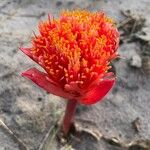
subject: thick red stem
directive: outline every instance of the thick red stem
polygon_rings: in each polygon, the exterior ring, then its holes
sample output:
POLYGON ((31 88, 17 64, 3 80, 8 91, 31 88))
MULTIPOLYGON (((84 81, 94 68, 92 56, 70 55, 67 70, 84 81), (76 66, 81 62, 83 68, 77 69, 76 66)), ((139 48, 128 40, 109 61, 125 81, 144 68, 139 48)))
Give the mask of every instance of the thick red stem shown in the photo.
POLYGON ((69 100, 68 100, 66 108, 66 110, 63 122, 63 129, 64 135, 67 135, 74 120, 74 116, 76 109, 77 104, 77 100, 73 99, 69 100))

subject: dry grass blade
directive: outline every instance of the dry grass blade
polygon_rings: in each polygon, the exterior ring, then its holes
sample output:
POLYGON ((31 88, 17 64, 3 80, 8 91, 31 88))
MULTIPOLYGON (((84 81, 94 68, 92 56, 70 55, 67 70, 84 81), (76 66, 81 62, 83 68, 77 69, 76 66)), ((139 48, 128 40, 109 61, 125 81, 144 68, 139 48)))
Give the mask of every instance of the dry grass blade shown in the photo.
POLYGON ((59 129, 57 126, 57 128, 53 125, 49 130, 43 140, 41 144, 40 145, 38 150, 51 150, 51 148, 53 147, 52 143, 53 145, 53 141, 55 138, 59 129))
POLYGON ((125 144, 120 141, 121 140, 115 137, 110 138, 108 137, 103 136, 102 140, 103 138, 103 140, 111 145, 119 147, 125 147, 125 144))
POLYGON ((0 119, 0 127, 1 125, 2 129, 4 129, 4 130, 14 141, 14 142, 18 143, 20 150, 28 150, 28 149, 24 143, 22 142, 24 141, 22 141, 15 135, 13 131, 11 131, 7 125, 0 119))

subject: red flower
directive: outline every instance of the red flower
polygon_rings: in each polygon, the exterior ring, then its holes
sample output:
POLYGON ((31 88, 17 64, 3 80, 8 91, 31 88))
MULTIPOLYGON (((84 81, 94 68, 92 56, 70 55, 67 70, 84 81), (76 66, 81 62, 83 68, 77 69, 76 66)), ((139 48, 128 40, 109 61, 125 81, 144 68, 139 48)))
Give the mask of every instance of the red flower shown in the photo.
POLYGON ((88 105, 93 104, 101 100, 109 91, 115 83, 115 77, 113 73, 109 72, 110 67, 110 62, 118 56, 117 51, 119 40, 119 34, 112 20, 103 13, 99 12, 92 13, 88 11, 76 10, 78 11, 66 11, 62 13, 59 19, 50 18, 46 21, 39 24, 39 30, 40 34, 35 36, 32 40, 32 44, 31 48, 20 48, 21 52, 22 51, 41 66, 44 70, 46 71, 42 72, 34 68, 32 68, 21 74, 30 79, 35 83, 50 93, 68 99, 69 98, 63 123, 63 130, 65 135, 67 135, 72 123, 75 110, 77 102, 83 104, 88 105))
POLYGON ((68 11, 62 12, 59 19, 50 18, 50 16, 47 21, 39 23, 39 30, 40 34, 35 36, 32 40, 32 44, 31 48, 20 48, 21 52, 22 51, 41 66, 45 71, 44 73, 34 68, 32 68, 21 74, 30 79, 35 83, 50 93, 59 96, 69 99, 76 99, 79 103, 88 105, 93 104, 101 100, 105 96, 115 83, 115 76, 109 72, 110 67, 110 62, 118 56, 117 50, 119 41, 119 34, 114 24, 114 22, 103 13, 99 12, 92 13, 88 11, 76 10, 78 11, 68 11))

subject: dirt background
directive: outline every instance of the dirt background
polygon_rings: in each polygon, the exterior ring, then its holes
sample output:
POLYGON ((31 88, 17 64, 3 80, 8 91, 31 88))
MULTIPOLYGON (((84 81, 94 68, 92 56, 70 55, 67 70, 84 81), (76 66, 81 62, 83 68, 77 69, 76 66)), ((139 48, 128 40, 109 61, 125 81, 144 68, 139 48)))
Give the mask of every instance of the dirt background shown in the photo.
POLYGON ((0 150, 74 150, 128 150, 150 150, 150 0, 145 0, 64 0, 61 1, 57 0, 0 0, 0 150), (61 117, 64 111, 64 101, 57 97, 47 93, 19 75, 22 71, 37 65, 17 49, 21 45, 28 46, 34 29, 36 32, 39 20, 46 19, 48 12, 57 17, 60 11, 67 8, 68 9, 83 8, 92 11, 102 10, 115 19, 121 34, 121 38, 119 52, 121 58, 114 62, 114 67, 117 77, 117 84, 105 99, 105 100, 89 107, 79 106, 77 110, 76 122, 78 122, 82 134, 75 135, 71 134, 67 142, 61 139, 61 144, 57 137, 58 131, 54 126, 59 118, 61 117), (48 141, 49 145, 42 148, 44 136, 50 132, 48 141))

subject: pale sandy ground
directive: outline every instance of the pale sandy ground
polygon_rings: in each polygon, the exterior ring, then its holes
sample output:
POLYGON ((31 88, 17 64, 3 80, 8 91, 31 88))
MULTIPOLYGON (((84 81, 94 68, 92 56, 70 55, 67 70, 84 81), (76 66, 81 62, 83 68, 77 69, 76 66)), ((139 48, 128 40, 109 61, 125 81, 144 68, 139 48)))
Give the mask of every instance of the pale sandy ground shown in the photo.
MULTIPOLYGON (((126 21, 126 17, 122 15, 121 11, 129 10, 137 17, 142 16, 145 20, 141 26, 130 35, 131 30, 128 35, 122 36, 123 42, 119 50, 122 58, 115 63, 115 68, 117 73, 118 81, 114 89, 105 99, 105 101, 89 107, 80 107, 78 110, 78 118, 83 126, 85 125, 96 129, 111 140, 113 136, 117 138, 124 144, 132 141, 144 139, 149 143, 150 137, 150 75, 150 0, 75 0, 77 1, 69 0, 56 1, 54 0, 0 0, 0 119, 14 132, 17 137, 23 141, 29 150, 38 150, 42 140, 49 128, 53 126, 63 110, 64 101, 60 100, 58 97, 48 94, 34 85, 29 81, 20 76, 21 72, 31 67, 32 66, 38 66, 18 50, 19 45, 29 45, 33 29, 35 32, 39 20, 44 20, 49 12, 55 16, 63 9, 85 8, 92 11, 103 10, 110 16, 114 18, 118 22, 126 21), (140 127, 138 131, 133 128, 132 123, 136 118, 140 127), (134 66, 130 66, 132 62, 134 66)), ((140 148, 138 145, 128 148, 124 148, 122 146, 116 146, 105 139, 98 142, 89 135, 83 134, 78 140, 75 138, 71 138, 68 144, 76 150, 122 150, 127 149, 132 150, 150 150, 150 148, 147 144, 145 149, 140 148)), ((17 150, 22 149, 18 145, 4 129, 0 126, 0 150, 17 150)), ((49 149, 52 150, 66 149, 58 143, 54 139, 49 149)), ((140 21, 135 21, 135 27, 140 21)), ((121 34, 123 32, 120 27, 121 34)))

